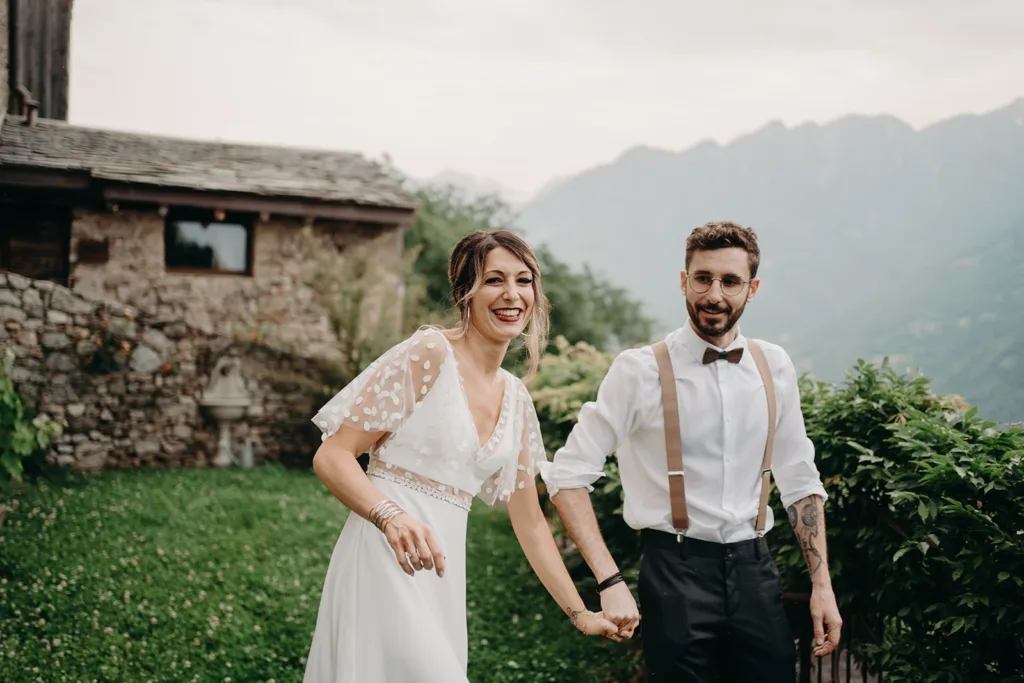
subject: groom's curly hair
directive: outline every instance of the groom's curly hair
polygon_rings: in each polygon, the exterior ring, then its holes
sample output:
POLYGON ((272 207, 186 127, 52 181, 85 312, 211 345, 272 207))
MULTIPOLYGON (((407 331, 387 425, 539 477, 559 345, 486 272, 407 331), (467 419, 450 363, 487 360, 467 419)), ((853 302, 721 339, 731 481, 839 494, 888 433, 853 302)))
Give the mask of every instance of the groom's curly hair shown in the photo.
POLYGON ((747 252, 751 278, 756 277, 760 261, 760 252, 756 234, 754 230, 729 221, 719 221, 708 223, 693 230, 686 240, 686 251, 685 266, 688 272, 694 251, 702 250, 712 250, 733 247, 738 247, 743 249, 747 252))

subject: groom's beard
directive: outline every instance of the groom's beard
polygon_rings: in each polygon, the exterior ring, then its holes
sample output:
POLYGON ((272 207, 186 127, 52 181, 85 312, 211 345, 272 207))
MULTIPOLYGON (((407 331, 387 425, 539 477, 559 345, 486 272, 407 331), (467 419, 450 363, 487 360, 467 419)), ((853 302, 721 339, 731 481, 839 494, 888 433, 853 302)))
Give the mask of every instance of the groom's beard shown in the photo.
POLYGON ((745 300, 742 305, 735 309, 724 301, 716 305, 701 305, 695 306, 687 299, 686 305, 689 316, 697 330, 706 337, 713 338, 724 336, 733 328, 745 310, 745 300), (706 318, 702 321, 700 312, 711 313, 725 313, 724 317, 715 322, 709 322, 706 318))

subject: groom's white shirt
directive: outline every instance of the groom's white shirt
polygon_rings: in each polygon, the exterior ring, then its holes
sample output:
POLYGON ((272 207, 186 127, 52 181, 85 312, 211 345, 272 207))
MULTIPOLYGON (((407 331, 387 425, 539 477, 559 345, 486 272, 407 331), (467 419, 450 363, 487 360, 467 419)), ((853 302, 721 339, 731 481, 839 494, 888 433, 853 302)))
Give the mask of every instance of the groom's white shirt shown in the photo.
MULTIPOLYGON (((698 337, 689 323, 666 337, 673 366, 680 407, 686 494, 690 525, 687 536, 722 543, 746 540, 756 537, 753 523, 758 507, 761 465, 767 433, 767 405, 757 365, 747 349, 737 365, 723 360, 704 365, 701 358, 709 344, 698 337)), ((595 402, 584 404, 565 446, 557 451, 552 463, 542 464, 542 476, 552 496, 560 489, 590 487, 602 474, 607 455, 617 453, 624 495, 624 520, 634 529, 650 528, 672 532, 660 385, 655 357, 650 347, 624 351, 616 357, 601 385, 595 402)), ((796 371, 787 353, 777 345, 760 341, 769 365, 777 397, 778 409, 772 473, 785 507, 811 494, 827 497, 814 462, 814 447, 806 435, 800 404, 796 371)), ((740 334, 726 350, 747 346, 747 340, 740 334)), ((765 530, 773 527, 773 513, 769 506, 765 530)))

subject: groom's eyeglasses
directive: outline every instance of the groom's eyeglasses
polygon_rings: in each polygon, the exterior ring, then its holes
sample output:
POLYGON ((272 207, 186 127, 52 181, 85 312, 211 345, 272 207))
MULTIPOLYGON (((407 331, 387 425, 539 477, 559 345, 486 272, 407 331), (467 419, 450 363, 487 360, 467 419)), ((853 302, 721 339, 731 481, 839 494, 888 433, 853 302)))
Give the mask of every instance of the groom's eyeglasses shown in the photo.
POLYGON ((721 289, 722 293, 728 296, 734 296, 740 293, 744 287, 749 281, 734 275, 727 275, 720 278, 709 275, 710 274, 698 273, 687 278, 690 288, 697 293, 705 293, 710 289, 714 281, 717 280, 721 283, 721 289))

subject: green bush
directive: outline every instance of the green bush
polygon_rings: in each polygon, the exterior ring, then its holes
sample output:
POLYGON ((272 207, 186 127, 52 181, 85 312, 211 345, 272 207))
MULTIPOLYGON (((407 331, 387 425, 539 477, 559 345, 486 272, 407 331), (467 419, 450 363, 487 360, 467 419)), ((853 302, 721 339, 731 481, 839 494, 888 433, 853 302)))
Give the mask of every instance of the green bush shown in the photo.
MULTIPOLYGON (((537 373, 530 384, 546 449, 552 453, 564 444, 575 422, 581 405, 596 398, 596 392, 614 357, 612 353, 598 350, 584 342, 570 345, 562 338, 557 338, 553 344, 555 350, 543 357, 537 373)), ((640 550, 638 536, 622 519, 621 484, 616 457, 612 455, 605 464, 605 476, 596 483, 592 501, 608 547, 615 558, 638 558, 640 550)), ((568 565, 583 591, 592 592, 594 578, 577 552, 568 556, 568 565)), ((639 565, 627 562, 621 565, 624 576, 634 590, 639 565)), ((560 532, 564 533, 560 526, 561 522, 555 515, 554 520, 560 532)))
MULTIPOLYGON (((887 681, 1008 681, 1024 671, 1024 433, 981 420, 956 399, 932 395, 926 379, 899 375, 886 366, 860 363, 841 387, 801 378, 803 408, 809 437, 815 442, 818 465, 830 496, 826 507, 831 573, 844 620, 844 643, 873 670, 885 671, 887 681)), ((564 443, 580 406, 593 398, 612 357, 579 344, 547 357, 532 386, 549 453, 564 443)), ((621 520, 622 491, 615 457, 611 457, 591 499, 613 555, 628 577, 635 577, 640 557, 636 536, 621 520)), ((769 536, 787 591, 808 592, 806 566, 793 536, 785 530, 787 517, 775 490, 772 501, 778 528, 769 536)), ((579 571, 581 588, 592 582, 584 567, 579 571)))
MULTIPOLYGON (((804 379, 802 396, 808 432, 818 451, 818 465, 830 496, 826 511, 831 569, 840 607, 846 621, 845 638, 859 658, 875 670, 885 671, 889 681, 1005 681, 1024 673, 1024 431, 1000 430, 955 399, 932 396, 925 379, 902 376, 887 367, 860 363, 840 388, 804 379)), ((773 540, 787 589, 808 590, 801 553, 792 536, 778 534, 773 540)))
POLYGON ((13 351, 6 349, 0 349, 0 492, 10 483, 21 481, 24 468, 24 462, 32 458, 43 456, 54 438, 62 432, 64 426, 59 422, 35 417, 31 409, 25 406, 13 383, 13 351))

